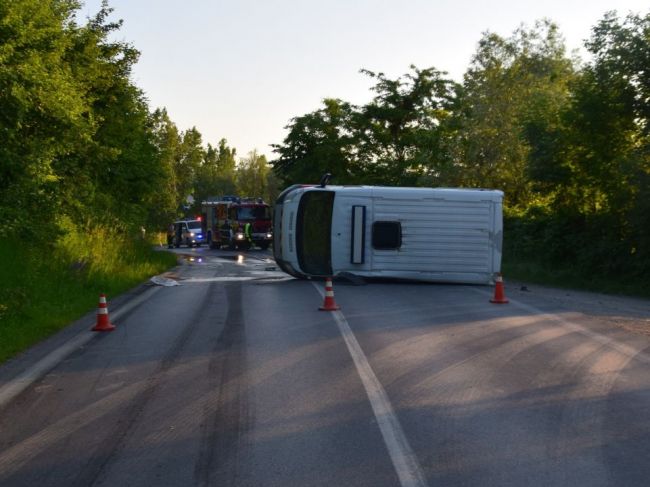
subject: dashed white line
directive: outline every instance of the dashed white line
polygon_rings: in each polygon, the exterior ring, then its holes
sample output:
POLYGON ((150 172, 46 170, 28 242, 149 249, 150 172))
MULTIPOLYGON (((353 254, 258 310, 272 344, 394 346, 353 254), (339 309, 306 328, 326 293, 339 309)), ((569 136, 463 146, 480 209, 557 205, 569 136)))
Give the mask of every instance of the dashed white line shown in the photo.
MULTIPOLYGON (((341 311, 332 311, 332 315, 337 324, 358 372, 368 397, 390 457, 402 487, 426 487, 427 485, 422 469, 405 435, 401 425, 394 411, 386 392, 372 369, 363 351, 349 325, 345 317, 341 311)), ((313 281, 315 287, 324 299, 324 291, 313 281)))

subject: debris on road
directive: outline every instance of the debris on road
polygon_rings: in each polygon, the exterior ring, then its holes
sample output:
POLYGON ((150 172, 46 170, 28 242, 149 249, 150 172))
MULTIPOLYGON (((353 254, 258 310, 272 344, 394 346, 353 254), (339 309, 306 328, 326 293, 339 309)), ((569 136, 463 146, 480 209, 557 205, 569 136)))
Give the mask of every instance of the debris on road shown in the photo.
POLYGON ((178 286, 180 285, 176 280, 160 276, 154 276, 149 280, 153 283, 160 286, 172 287, 173 286, 178 286))

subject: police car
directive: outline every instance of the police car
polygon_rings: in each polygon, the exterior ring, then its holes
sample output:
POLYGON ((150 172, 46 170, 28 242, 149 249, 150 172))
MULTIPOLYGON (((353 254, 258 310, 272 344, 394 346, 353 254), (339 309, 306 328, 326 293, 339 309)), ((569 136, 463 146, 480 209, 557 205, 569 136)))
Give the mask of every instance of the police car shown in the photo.
POLYGON ((201 221, 199 220, 183 220, 174 222, 174 232, 173 245, 177 248, 182 245, 186 245, 189 247, 197 246, 198 247, 206 241, 203 233, 201 221))

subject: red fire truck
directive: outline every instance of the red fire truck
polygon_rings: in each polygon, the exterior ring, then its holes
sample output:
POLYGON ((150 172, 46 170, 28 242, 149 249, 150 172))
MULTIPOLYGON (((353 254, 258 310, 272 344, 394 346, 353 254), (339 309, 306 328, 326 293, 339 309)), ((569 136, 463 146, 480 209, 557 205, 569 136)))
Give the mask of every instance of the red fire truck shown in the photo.
POLYGON ((204 235, 209 246, 214 249, 225 246, 230 249, 247 249, 253 244, 263 249, 268 249, 272 241, 272 226, 270 206, 259 199, 231 197, 224 197, 219 200, 202 201, 202 217, 204 235), (247 223, 251 223, 250 241, 244 230, 247 223))

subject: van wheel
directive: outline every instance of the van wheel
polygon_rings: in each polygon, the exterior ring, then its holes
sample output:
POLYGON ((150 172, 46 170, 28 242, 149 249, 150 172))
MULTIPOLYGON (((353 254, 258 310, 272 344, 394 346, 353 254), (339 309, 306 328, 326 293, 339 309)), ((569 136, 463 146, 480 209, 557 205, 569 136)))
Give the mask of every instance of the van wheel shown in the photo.
POLYGON ((270 242, 261 242, 257 245, 263 250, 267 250, 269 248, 270 244, 270 242))

